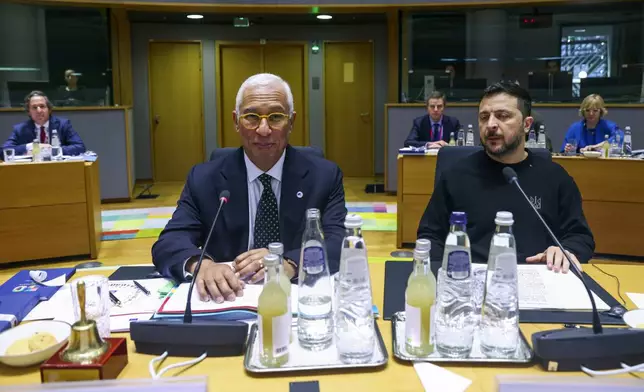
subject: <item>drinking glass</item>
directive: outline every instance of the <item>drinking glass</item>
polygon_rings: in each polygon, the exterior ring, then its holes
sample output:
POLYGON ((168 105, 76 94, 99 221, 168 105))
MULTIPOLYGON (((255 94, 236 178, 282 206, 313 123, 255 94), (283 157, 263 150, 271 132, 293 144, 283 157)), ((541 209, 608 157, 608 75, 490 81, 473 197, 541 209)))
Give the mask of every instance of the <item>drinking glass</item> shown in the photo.
POLYGON ((54 160, 61 160, 62 158, 62 147, 58 146, 52 146, 51 149, 51 159, 54 160))
POLYGON ((475 314, 478 320, 480 320, 481 312, 482 305, 484 300, 484 295, 486 283, 486 279, 487 269, 480 268, 478 269, 473 269, 472 289, 472 293, 473 303, 475 310, 475 314))
POLYGON ((109 282, 107 277, 98 275, 91 275, 74 280, 71 284, 73 302, 73 306, 75 321, 80 320, 80 307, 78 299, 77 283, 81 281, 85 282, 86 292, 86 302, 85 306, 86 316, 88 320, 94 320, 97 324, 99 335, 104 339, 110 337, 110 311, 111 305, 109 293, 109 282))
POLYGON ((571 151, 567 152, 566 155, 571 156, 576 156, 577 152, 578 143, 576 139, 571 139, 573 140, 569 140, 568 143, 569 144, 573 147, 571 151))
POLYGON ((52 160, 52 152, 51 147, 41 147, 40 154, 41 156, 41 160, 46 162, 52 160))
POLYGON ((7 148, 3 150, 4 162, 7 163, 11 162, 14 160, 15 154, 15 149, 11 148, 7 148))

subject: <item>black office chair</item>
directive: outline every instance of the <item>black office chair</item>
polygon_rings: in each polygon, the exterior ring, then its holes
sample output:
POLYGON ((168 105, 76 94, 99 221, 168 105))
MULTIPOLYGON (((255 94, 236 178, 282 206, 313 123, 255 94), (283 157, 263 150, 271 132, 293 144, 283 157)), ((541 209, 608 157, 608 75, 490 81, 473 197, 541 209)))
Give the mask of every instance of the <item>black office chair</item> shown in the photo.
MULTIPOLYGON (((455 163, 460 161, 472 154, 483 149, 481 146, 445 146, 440 149, 437 156, 434 185, 436 187, 439 181, 441 173, 442 173, 455 163)), ((551 153, 547 149, 537 148, 531 148, 530 151, 537 156, 550 160, 552 159, 551 153)))
MULTIPOLYGON (((293 146, 293 148, 300 152, 307 154, 312 154, 321 158, 324 158, 324 154, 321 148, 313 146, 293 146)), ((214 160, 215 158, 224 154, 229 154, 238 149, 234 147, 224 147, 222 148, 217 148, 211 152, 210 157, 210 161, 214 160)))

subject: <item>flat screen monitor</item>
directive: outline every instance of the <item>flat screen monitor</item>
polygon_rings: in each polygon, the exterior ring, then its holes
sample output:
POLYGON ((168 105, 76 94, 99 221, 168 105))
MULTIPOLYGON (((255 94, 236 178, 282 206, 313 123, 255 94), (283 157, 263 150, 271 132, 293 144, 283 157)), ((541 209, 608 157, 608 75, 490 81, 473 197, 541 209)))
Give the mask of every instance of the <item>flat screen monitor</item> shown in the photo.
POLYGON ((408 92, 409 94, 408 99, 412 102, 425 102, 427 96, 429 96, 434 91, 443 91, 445 85, 449 86, 449 75, 443 70, 417 70, 408 76, 408 92))

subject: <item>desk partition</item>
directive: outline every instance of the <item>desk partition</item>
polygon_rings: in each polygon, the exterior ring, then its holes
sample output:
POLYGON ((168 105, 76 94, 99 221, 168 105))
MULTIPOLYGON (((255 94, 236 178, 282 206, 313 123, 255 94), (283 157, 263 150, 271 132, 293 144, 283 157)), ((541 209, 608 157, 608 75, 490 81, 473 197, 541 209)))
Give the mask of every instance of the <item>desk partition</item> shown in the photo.
MULTIPOLYGON (((97 153, 101 163, 100 168, 101 201, 127 201, 131 200, 135 179, 132 115, 132 107, 93 107, 55 108, 53 114, 70 120, 74 129, 81 137, 87 149, 97 153)), ((27 119, 26 113, 21 109, 0 109, 0 143, 4 143, 11 134, 13 126, 27 119)))
MULTIPOLYGON (((403 147, 404 142, 412 126, 414 118, 426 114, 424 104, 385 104, 385 189, 389 192, 397 192, 397 177, 396 160, 399 148, 403 147)), ((557 152, 563 142, 566 131, 572 123, 580 120, 578 112, 579 104, 535 104, 532 111, 544 122, 548 137, 552 140, 553 150, 557 152)), ((626 126, 631 126, 633 134, 633 149, 644 148, 644 133, 641 129, 640 124, 644 123, 644 105, 638 104, 609 105, 606 106, 609 112, 607 118, 617 123, 622 129, 626 126)), ((479 145, 478 119, 478 104, 456 103, 448 103, 444 114, 457 117, 466 130, 468 124, 472 124, 475 131, 475 144, 479 145)))

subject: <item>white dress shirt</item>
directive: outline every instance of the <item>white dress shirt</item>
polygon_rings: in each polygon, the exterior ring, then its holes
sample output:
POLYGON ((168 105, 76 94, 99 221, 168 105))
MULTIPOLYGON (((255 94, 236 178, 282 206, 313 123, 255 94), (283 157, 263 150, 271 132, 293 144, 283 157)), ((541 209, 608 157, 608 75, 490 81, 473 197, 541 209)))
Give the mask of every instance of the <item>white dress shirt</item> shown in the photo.
MULTIPOLYGON (((286 150, 284 150, 280 158, 270 170, 264 172, 255 165, 244 152, 244 158, 247 175, 249 218, 249 222, 248 243, 247 250, 252 249, 254 238, 254 230, 255 220, 257 213, 257 208, 264 188, 259 179, 259 176, 265 173, 271 176, 271 187, 276 198, 279 212, 283 168, 286 150)), ((185 260, 183 267, 185 278, 193 276, 186 271, 186 265, 188 260, 185 260)))
MULTIPOLYGON (((252 249, 254 238, 254 230, 255 220, 257 213, 257 209, 263 190, 263 186, 258 177, 265 173, 250 160, 248 156, 244 152, 244 159, 246 167, 248 184, 249 225, 249 233, 248 250, 252 249)), ((285 149, 280 158, 270 170, 264 172, 272 177, 271 182, 271 188, 276 198, 279 212, 283 168, 286 150, 285 149)))
MULTIPOLYGON (((45 127, 45 131, 46 137, 45 144, 50 144, 49 139, 49 119, 45 124, 41 125, 35 124, 35 131, 36 135, 35 138, 37 138, 40 142, 40 136, 41 126, 45 127)), ((27 151, 32 151, 33 147, 33 143, 28 143, 26 146, 27 151)))

